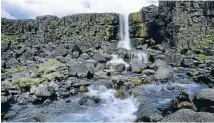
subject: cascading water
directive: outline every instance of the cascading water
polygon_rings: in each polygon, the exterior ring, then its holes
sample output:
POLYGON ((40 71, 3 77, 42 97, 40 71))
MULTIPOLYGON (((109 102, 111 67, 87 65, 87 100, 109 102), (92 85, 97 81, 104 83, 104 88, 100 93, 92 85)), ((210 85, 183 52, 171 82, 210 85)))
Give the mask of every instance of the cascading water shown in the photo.
POLYGON ((118 48, 123 48, 129 50, 131 50, 130 40, 129 31, 129 17, 128 19, 129 13, 125 13, 127 14, 121 14, 120 17, 120 40, 118 44, 118 48))
POLYGON ((89 92, 84 95, 89 96, 95 96, 101 98, 101 103, 94 107, 89 108, 89 109, 84 112, 80 114, 75 113, 71 113, 59 116, 54 119, 50 120, 52 121, 59 122, 105 122, 129 122, 133 121, 136 117, 133 113, 137 111, 137 103, 135 98, 131 97, 128 98, 123 100, 115 98, 114 95, 114 94, 116 91, 112 89, 107 89, 105 86, 101 85, 92 85, 88 87, 89 91, 89 92))
MULTIPOLYGON (((141 61, 145 62, 143 63, 148 63, 148 61, 147 54, 144 52, 139 50, 133 51, 131 51, 130 50, 131 50, 131 45, 129 31, 129 13, 124 13, 126 14, 120 14, 120 41, 118 43, 117 47, 120 49, 124 49, 128 50, 130 51, 130 58, 131 59, 135 58, 140 60, 141 61)), ((110 64, 120 64, 120 63, 125 65, 127 67, 129 66, 128 63, 126 63, 123 59, 118 57, 118 55, 113 54, 112 56, 112 60, 107 63, 110 64)))

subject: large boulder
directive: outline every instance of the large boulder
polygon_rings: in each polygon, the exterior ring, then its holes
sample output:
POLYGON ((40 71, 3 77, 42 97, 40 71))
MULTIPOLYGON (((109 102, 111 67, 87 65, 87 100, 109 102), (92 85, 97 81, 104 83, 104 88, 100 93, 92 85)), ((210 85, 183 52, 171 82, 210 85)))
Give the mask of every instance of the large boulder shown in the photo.
POLYGON ((87 78, 92 78, 94 74, 94 70, 95 68, 93 63, 76 63, 72 65, 70 65, 69 74, 69 76, 72 76, 80 78, 84 78, 89 77, 87 78))
POLYGON ((135 73, 141 73, 142 71, 143 70, 148 66, 142 61, 138 59, 135 59, 135 58, 131 60, 130 63, 131 71, 135 73))
POLYGON ((48 98, 54 95, 55 93, 55 88, 52 86, 44 85, 40 85, 40 86, 36 88, 35 93, 36 96, 39 97, 44 98, 48 98))
POLYGON ((162 65, 161 67, 160 65, 155 73, 154 77, 155 79, 160 80, 171 79, 173 72, 173 68, 170 66, 166 65, 162 65))
POLYGON ((199 91, 195 96, 193 100, 193 101, 198 109, 199 110, 204 111, 208 111, 214 113, 214 89, 204 89, 200 91, 199 91))
POLYGON ((163 122, 213 122, 214 120, 214 114, 205 112, 194 112, 193 110, 187 109, 181 109, 172 114, 165 117, 160 121, 163 122))
POLYGON ((180 94, 173 99, 171 101, 170 106, 173 110, 184 109, 182 108, 189 109, 196 111, 196 109, 191 99, 190 100, 190 96, 185 92, 181 92, 180 94))

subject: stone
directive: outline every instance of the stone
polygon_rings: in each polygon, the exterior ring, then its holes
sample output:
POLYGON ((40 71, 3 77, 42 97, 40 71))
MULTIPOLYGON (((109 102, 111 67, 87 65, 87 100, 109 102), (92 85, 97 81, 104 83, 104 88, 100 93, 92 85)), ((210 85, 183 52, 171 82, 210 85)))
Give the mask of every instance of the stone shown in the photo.
POLYGON ((87 53, 83 53, 78 57, 83 59, 86 60, 90 58, 90 57, 87 53))
POLYGON ((53 96, 55 92, 54 93, 55 88, 51 86, 45 85, 40 85, 40 86, 36 88, 35 95, 38 97, 45 98, 53 96))
POLYGON ((95 68, 93 63, 75 63, 77 64, 70 65, 69 73, 69 77, 70 76, 81 78, 87 78, 85 77, 89 78, 92 78, 94 75, 94 70, 95 68))
POLYGON ((139 117, 134 121, 139 122, 156 122, 161 120, 162 118, 163 120, 163 116, 159 115, 161 114, 156 113, 152 113, 150 114, 146 114, 140 117, 139 117))
POLYGON ((182 62, 181 61, 181 66, 184 67, 194 67, 194 60, 189 58, 184 58, 182 62))
POLYGON ((149 68, 156 69, 160 66, 166 65, 167 64, 163 61, 158 59, 159 60, 154 61, 156 62, 149 66, 151 67, 149 68))
POLYGON ((214 67, 213 67, 210 74, 212 74, 210 75, 214 77, 214 67))
POLYGON ((145 63, 144 62, 137 59, 132 59, 130 62, 131 71, 135 73, 141 73, 143 69, 145 69, 147 67, 145 63))
POLYGON ((101 99, 99 97, 93 96, 83 96, 79 101, 80 106, 81 105, 85 105, 90 106, 95 105, 101 102, 101 99))
POLYGON ((94 60, 95 60, 100 63, 106 63, 107 62, 107 58, 102 54, 104 53, 101 53, 97 54, 99 53, 96 54, 93 56, 94 60))
MULTIPOLYGON (((195 105, 198 109, 198 110, 205 111, 209 111, 209 110, 213 108, 210 108, 214 106, 214 95, 213 97, 214 93, 214 89, 202 89, 204 90, 200 90, 195 96, 193 100, 193 101, 195 105)), ((213 111, 210 112, 214 113, 213 111)))
POLYGON ((87 92, 89 90, 84 86, 80 86, 79 91, 82 92, 87 92))
POLYGON ((170 66, 166 65, 162 65, 161 67, 160 65, 155 73, 154 78, 158 80, 169 79, 172 77, 173 71, 174 69, 170 66))
POLYGON ((73 59, 74 58, 78 58, 80 54, 79 51, 74 51, 72 54, 73 59))
POLYGON ((155 74, 155 71, 151 69, 146 69, 144 70, 143 70, 141 74, 151 75, 155 74))
POLYGON ((190 109, 196 111, 196 107, 195 106, 191 100, 189 95, 185 92, 181 92, 178 96, 174 97, 175 98, 171 100, 170 105, 173 110, 177 110, 185 108, 186 109, 190 109))
POLYGON ((193 110, 187 109, 181 109, 172 114, 165 117, 160 121, 163 122, 210 122, 214 121, 214 114, 205 112, 194 112, 193 110))
POLYGON ((123 64, 117 64, 115 67, 116 72, 121 72, 125 70, 125 65, 123 64))

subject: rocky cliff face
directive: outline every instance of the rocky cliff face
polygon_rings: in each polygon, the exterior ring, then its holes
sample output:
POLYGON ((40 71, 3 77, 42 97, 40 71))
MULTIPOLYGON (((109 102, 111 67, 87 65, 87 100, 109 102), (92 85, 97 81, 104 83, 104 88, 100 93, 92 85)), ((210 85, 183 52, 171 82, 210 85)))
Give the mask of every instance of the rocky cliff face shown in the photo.
POLYGON ((97 41, 107 41, 118 40, 119 17, 119 15, 114 13, 101 13, 97 14, 80 14, 59 18, 55 16, 45 16, 37 17, 36 20, 16 20, 2 19, 2 33, 8 35, 16 36, 21 42, 27 40, 33 40, 31 41, 35 43, 38 42, 44 42, 49 43, 47 42, 62 41, 97 41))
POLYGON ((186 49, 190 49, 200 45, 208 45, 213 46, 206 41, 208 37, 213 39, 214 25, 214 2, 210 1, 203 2, 195 1, 160 1, 158 7, 152 5, 147 7, 142 8, 139 12, 131 13, 130 16, 130 31, 132 40, 134 44, 143 44, 147 43, 148 38, 154 39, 156 43, 163 43, 165 47, 170 48, 175 48, 179 50, 186 49))
POLYGON ((188 1, 184 2, 178 1, 160 1, 159 4, 159 12, 157 25, 160 27, 160 34, 161 34, 163 38, 163 42, 164 42, 171 47, 175 47, 178 49, 189 49, 203 43, 204 42, 204 38, 209 35, 212 35, 214 30, 214 15, 213 17, 214 9, 214 2, 210 1, 204 2, 188 1))

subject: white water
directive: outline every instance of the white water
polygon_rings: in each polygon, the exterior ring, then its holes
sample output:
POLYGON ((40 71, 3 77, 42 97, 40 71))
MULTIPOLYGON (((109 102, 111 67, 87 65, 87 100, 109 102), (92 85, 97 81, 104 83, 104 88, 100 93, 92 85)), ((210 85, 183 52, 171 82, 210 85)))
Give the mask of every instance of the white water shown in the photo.
MULTIPOLYGON (((124 13, 126 14, 121 14, 120 17, 120 41, 118 43, 117 47, 123 49, 131 50, 132 48, 131 49, 131 44, 129 32, 129 14, 131 13, 124 13)), ((131 57, 129 58, 133 59, 131 58, 136 58, 140 60, 140 61, 144 61, 144 63, 148 63, 148 58, 146 53, 142 51, 138 50, 138 51, 131 52, 131 57)), ((111 62, 113 63, 114 62, 116 63, 118 60, 116 61, 113 60, 117 60, 116 59, 115 57, 117 57, 117 59, 120 59, 118 57, 118 56, 117 56, 114 56, 111 62)), ((120 62, 124 63, 123 61, 120 62)))
POLYGON ((129 17, 128 19, 129 13, 125 13, 127 14, 120 15, 120 40, 117 47, 119 48, 123 48, 129 50, 131 50, 130 38, 129 31, 129 17))
POLYGON ((127 69, 129 66, 129 64, 124 61, 124 59, 118 57, 118 55, 113 54, 112 56, 112 60, 106 63, 108 64, 106 65, 111 64, 115 65, 118 64, 124 64, 126 67, 127 69))
POLYGON ((86 95, 93 96, 97 96, 101 98, 101 104, 96 104, 99 106, 89 108, 89 109, 82 113, 81 114, 73 113, 62 115, 56 118, 54 121, 61 122, 59 121, 68 122, 129 122, 133 121, 136 117, 133 113, 137 111, 137 101, 133 97, 129 97, 129 98, 123 100, 115 98, 114 95, 114 94, 116 91, 112 89, 108 89, 104 86, 102 85, 98 85, 98 87, 96 89, 93 85, 88 87, 89 91, 86 95))

